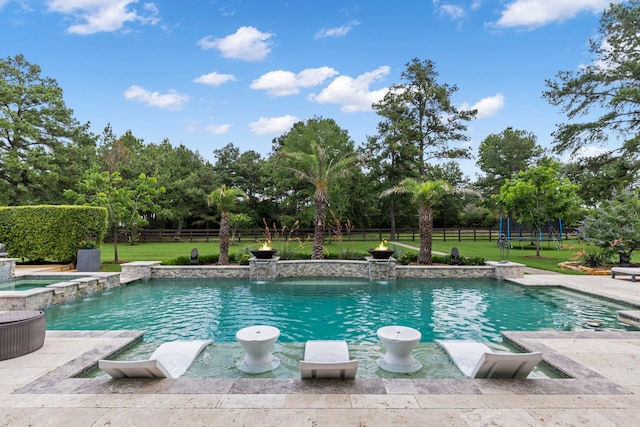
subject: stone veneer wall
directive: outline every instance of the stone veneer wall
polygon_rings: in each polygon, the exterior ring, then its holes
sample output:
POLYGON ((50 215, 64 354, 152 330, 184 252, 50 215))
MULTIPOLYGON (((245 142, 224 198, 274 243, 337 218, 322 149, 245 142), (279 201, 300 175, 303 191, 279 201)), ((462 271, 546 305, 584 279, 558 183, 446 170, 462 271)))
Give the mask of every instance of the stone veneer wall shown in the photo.
POLYGON ((92 276, 79 277, 70 281, 54 283, 45 287, 32 289, 23 291, 0 291, 0 310, 35 310, 70 301, 104 291, 115 287, 120 286, 120 275, 117 273, 92 273, 92 276))
POLYGON ((0 258, 0 282, 8 280, 14 276, 15 272, 15 266, 16 258, 0 258))
POLYGON ((228 266, 217 266, 213 265, 211 266, 155 266, 151 267, 150 278, 157 279, 199 279, 204 278, 233 279, 249 279, 249 266, 238 266, 234 265, 228 266))
MULTIPOLYGON (((495 278, 499 279, 524 277, 524 265, 513 263, 497 263, 489 262, 484 266, 397 266, 394 259, 387 264, 389 270, 388 277, 392 280, 396 278, 425 278, 436 279, 495 278)), ((137 262, 122 265, 122 280, 160 278, 227 278, 250 279, 250 266, 161 266, 159 262, 137 262)), ((336 260, 295 260, 276 262, 277 278, 312 277, 337 277, 370 278, 372 264, 368 261, 336 260)), ((383 267, 383 262, 374 266, 376 268, 383 267)))
POLYGON ((526 266, 522 264, 513 263, 509 262, 505 262, 487 261, 485 264, 495 269, 495 278, 500 279, 519 278, 524 277, 524 271, 526 266))
POLYGON ((397 278, 418 279, 422 278, 437 279, 480 279, 495 278, 495 268, 487 266, 431 266, 428 267, 408 265, 410 266, 397 266, 397 278))
POLYGON ((278 278, 315 277, 336 277, 365 278, 369 278, 369 265, 367 261, 324 260, 296 260, 292 261, 280 261, 277 265, 277 272, 278 278))

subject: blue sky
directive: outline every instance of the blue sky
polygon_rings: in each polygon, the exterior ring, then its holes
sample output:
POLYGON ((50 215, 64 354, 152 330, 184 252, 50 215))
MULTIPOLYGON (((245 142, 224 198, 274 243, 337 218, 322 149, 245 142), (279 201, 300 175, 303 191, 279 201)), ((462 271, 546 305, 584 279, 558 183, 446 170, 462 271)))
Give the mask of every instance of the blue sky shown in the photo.
MULTIPOLYGON (((468 125, 469 145, 476 154, 479 143, 489 135, 499 133, 509 126, 536 134, 540 146, 549 147, 555 126, 566 118, 541 98, 545 79, 553 79, 558 71, 572 71, 589 62, 588 39, 597 36, 599 18, 612 0, 358 0, 354 1, 268 0, 0 0, 0 57, 22 55, 42 68, 42 75, 56 79, 64 91, 64 100, 80 122, 91 122, 93 132, 100 133, 109 122, 118 136, 128 130, 148 143, 158 143, 165 139, 198 151, 204 158, 214 161, 213 151, 231 142, 243 151, 254 150, 266 156, 270 153, 272 139, 286 132, 294 122, 317 116, 334 119, 359 146, 375 133, 379 117, 371 110, 371 103, 380 100, 390 85, 400 82, 400 74, 412 58, 434 61, 439 82, 459 87, 452 100, 460 108, 478 108, 478 118, 468 125)), ((472 179, 477 171, 474 161, 464 161, 461 168, 472 179)))

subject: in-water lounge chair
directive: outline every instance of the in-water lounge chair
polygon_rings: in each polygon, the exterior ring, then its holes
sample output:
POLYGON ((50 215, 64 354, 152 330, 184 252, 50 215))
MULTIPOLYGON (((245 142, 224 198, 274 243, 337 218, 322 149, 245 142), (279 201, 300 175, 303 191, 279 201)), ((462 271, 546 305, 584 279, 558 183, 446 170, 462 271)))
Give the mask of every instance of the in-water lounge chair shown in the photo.
POLYGON ((486 379, 490 378, 497 379, 526 379, 530 372, 534 369, 536 365, 542 361, 542 356, 540 352, 528 353, 498 353, 494 352, 487 346, 481 343, 469 340, 436 340, 437 344, 444 348, 458 368, 468 377, 486 379))
POLYGON ((304 360, 300 362, 300 371, 302 379, 327 379, 331 378, 340 379, 355 379, 358 365, 358 360, 349 360, 349 353, 346 341, 334 340, 310 340, 305 343, 304 360))
POLYGON ((135 378, 177 378, 183 375, 201 351, 213 341, 209 340, 194 340, 192 341, 175 341, 161 344, 151 355, 148 360, 129 361, 99 360, 99 368, 114 378, 124 378, 128 377, 135 378))

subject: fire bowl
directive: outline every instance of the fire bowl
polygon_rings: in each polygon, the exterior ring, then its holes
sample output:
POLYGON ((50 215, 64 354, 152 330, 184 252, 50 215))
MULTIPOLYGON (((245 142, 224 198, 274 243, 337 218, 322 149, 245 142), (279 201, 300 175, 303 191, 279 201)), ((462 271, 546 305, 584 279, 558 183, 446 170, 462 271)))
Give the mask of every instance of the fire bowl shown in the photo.
POLYGON ((258 259, 271 259, 273 256, 278 250, 279 249, 259 249, 255 250, 251 250, 251 253, 258 259))
POLYGON ((390 250, 372 249, 368 249, 368 251, 372 256, 375 259, 389 259, 395 252, 395 250, 390 250))

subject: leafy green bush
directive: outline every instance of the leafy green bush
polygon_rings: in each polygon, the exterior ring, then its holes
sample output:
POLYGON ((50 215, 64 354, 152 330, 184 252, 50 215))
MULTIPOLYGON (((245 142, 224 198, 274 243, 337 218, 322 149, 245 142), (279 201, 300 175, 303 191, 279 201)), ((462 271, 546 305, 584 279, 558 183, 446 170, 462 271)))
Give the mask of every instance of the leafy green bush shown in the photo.
MULTIPOLYGON (((172 259, 167 259, 162 262, 162 265, 191 265, 191 255, 181 255, 177 257, 172 259)), ((219 258, 217 254, 210 254, 198 256, 198 265, 209 265, 217 263, 219 258)))
MULTIPOLYGON (((461 256, 459 265, 476 266, 485 264, 485 259, 482 257, 477 257, 461 256)), ((397 259, 399 264, 404 265, 408 265, 413 262, 413 263, 417 262, 418 254, 415 252, 405 252, 397 259)), ((438 264, 451 265, 451 255, 432 254, 432 261, 434 264, 438 264)))
POLYGON ((162 265, 189 265, 190 263, 190 256, 185 255, 181 255, 173 259, 167 259, 162 262, 162 265))
POLYGON ((460 265, 475 266, 480 266, 485 265, 485 261, 486 261, 484 257, 461 256, 460 259, 460 265))
POLYGON ((325 246, 323 256, 324 254, 324 259, 328 259, 357 260, 364 260, 365 257, 369 254, 356 251, 354 248, 349 248, 343 247, 337 252, 329 252, 325 246))
MULTIPOLYGON (((199 264, 206 265, 215 264, 217 263, 219 259, 219 255, 217 254, 207 254, 205 255, 199 256, 199 264)), ((231 254, 229 258, 230 262, 234 262, 235 261, 231 259, 231 254)))
POLYGON ((418 253, 414 252, 406 252, 397 258, 398 263, 402 265, 408 265, 413 262, 417 262, 418 253))

